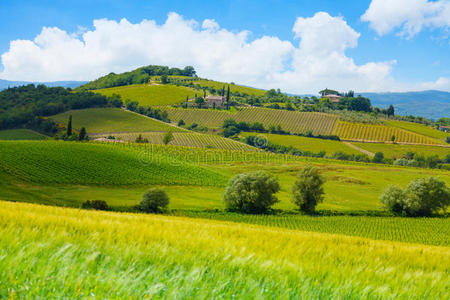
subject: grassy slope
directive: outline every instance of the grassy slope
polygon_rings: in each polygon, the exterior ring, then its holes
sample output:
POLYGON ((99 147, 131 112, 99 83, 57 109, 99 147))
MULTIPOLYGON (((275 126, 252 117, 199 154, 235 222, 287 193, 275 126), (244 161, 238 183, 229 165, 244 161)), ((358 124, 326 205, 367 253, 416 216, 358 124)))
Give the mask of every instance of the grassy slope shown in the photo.
POLYGON ((84 298, 88 297, 105 298, 193 298, 197 299, 224 298, 251 299, 274 298, 365 298, 444 299, 449 297, 448 269, 450 264, 450 248, 379 241, 345 236, 283 230, 221 222, 157 216, 105 213, 13 203, 0 202, 0 247, 5 254, 0 261, 0 298, 84 298))
POLYGON ((374 153, 378 152, 382 152, 386 157, 395 158, 399 158, 403 155, 410 151, 426 156, 437 155, 442 158, 443 158, 450 153, 450 148, 448 147, 433 146, 419 145, 410 145, 390 144, 368 143, 352 143, 359 147, 374 153))
POLYGON ((225 178, 219 174, 201 167, 189 164, 176 160, 168 160, 163 156, 120 145, 110 145, 85 143, 52 142, 0 142, 0 151, 1 155, 0 168, 3 174, 8 174, 5 179, 10 177, 12 181, 20 181, 44 184, 130 185, 166 184, 207 185, 225 184, 225 178))
POLYGON ((295 157, 291 160, 284 156, 250 152, 242 153, 167 146, 154 146, 148 149, 141 146, 125 145, 104 145, 55 142, 1 142, 2 160, 1 164, 13 177, 13 183, 0 187, 0 199, 63 205, 79 206, 83 201, 95 199, 104 200, 114 207, 129 207, 135 205, 149 186, 155 184, 163 187, 171 197, 170 209, 223 209, 222 196, 226 181, 234 175, 247 171, 264 170, 278 177, 282 188, 278 195, 280 201, 274 208, 292 211, 296 208, 291 202, 290 190, 297 174, 308 162, 318 166, 326 179, 324 203, 319 204, 318 209, 345 211, 364 210, 380 210, 381 206, 378 197, 385 187, 394 182, 404 187, 413 179, 426 176, 439 176, 450 185, 450 175, 447 171, 398 167, 390 167, 371 164, 349 163, 338 161, 295 157), (185 184, 204 185, 186 188, 185 184), (70 153, 73 157, 68 160, 66 153, 70 153), (55 183, 65 185, 54 187, 55 183), (187 160, 191 163, 180 163, 187 160))
POLYGON ((0 130, 0 140, 43 140, 48 139, 48 137, 37 132, 27 129, 12 129, 8 130, 0 130))
MULTIPOLYGON (((171 145, 204 148, 235 150, 250 151, 256 151, 257 149, 246 144, 242 143, 216 135, 204 134, 192 132, 173 132, 173 139, 169 144, 171 145)), ((137 133, 128 133, 114 134, 117 140, 121 141, 134 142, 139 135, 148 140, 149 144, 157 144, 162 145, 165 133, 161 132, 144 132, 140 133, 136 132, 137 133)), ((94 135, 93 139, 104 137, 106 138, 110 135, 94 135)))
MULTIPOLYGON (((361 152, 354 149, 348 146, 341 142, 337 141, 314 138, 310 138, 290 135, 268 134, 261 134, 264 136, 271 142, 282 145, 288 146, 292 146, 303 151, 309 151, 315 153, 322 151, 326 151, 327 154, 332 154, 339 151, 349 154, 362 154, 361 152)), ((242 136, 259 135, 258 133, 241 133, 242 136)))
POLYGON ((168 131, 166 130, 178 131, 179 129, 156 120, 134 113, 115 108, 88 108, 90 109, 73 110, 56 115, 50 118, 61 123, 66 124, 70 114, 73 118, 73 127, 79 129, 84 126, 89 134, 96 133, 122 132, 157 131, 168 131))
POLYGON ((97 90, 93 91, 108 96, 115 94, 119 94, 124 101, 128 99, 139 102, 140 105, 147 106, 162 106, 180 103, 185 101, 187 96, 192 99, 196 93, 200 93, 190 88, 172 85, 154 85, 145 84, 141 85, 131 85, 97 90))
POLYGON ((447 136, 450 136, 450 134, 438 130, 422 124, 420 124, 409 122, 399 121, 389 120, 391 121, 386 121, 389 125, 397 127, 420 134, 434 138, 442 140, 445 140, 447 136))

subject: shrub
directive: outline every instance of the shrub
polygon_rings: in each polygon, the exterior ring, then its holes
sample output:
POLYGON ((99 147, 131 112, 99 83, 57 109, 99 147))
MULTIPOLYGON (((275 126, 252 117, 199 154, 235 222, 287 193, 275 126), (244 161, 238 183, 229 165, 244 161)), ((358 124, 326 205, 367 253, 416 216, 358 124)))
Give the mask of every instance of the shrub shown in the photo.
POLYGON ((450 203, 450 192, 444 181, 434 177, 428 177, 411 181, 408 185, 405 192, 407 196, 405 200, 405 205, 409 215, 424 216, 429 216, 440 211, 438 210, 445 209, 450 203))
POLYGON ((268 211, 272 205, 278 202, 277 196, 273 195, 281 189, 276 178, 262 171, 257 171, 238 175, 230 180, 226 188, 223 199, 228 210, 235 211, 239 211, 245 213, 263 213, 268 211))
POLYGON ((293 202, 303 211, 310 213, 314 212, 315 208, 317 204, 323 201, 323 196, 324 192, 323 187, 324 179, 319 173, 317 168, 309 165, 304 168, 298 175, 296 180, 292 188, 293 202))
POLYGON ((428 177, 411 181, 404 192, 399 186, 390 186, 384 191, 380 198, 381 202, 391 211, 397 214, 401 214, 409 216, 429 216, 437 213, 441 210, 445 210, 448 205, 450 205, 450 191, 446 186, 445 182, 434 177, 428 177))
POLYGON ((446 142, 449 143, 450 143, 450 136, 447 136, 446 138, 446 142))
POLYGON ((178 126, 180 127, 185 125, 184 119, 183 121, 181 118, 178 122, 178 126))
POLYGON ((403 190, 397 185, 389 185, 383 192, 380 197, 380 199, 384 206, 389 210, 397 214, 401 214, 404 212, 405 206, 405 194, 403 190))
POLYGON ((139 207, 141 211, 149 213, 152 212, 156 213, 157 212, 161 212, 166 209, 169 203, 169 198, 164 190, 157 188, 152 188, 145 192, 142 198, 142 200, 139 207))
POLYGON ((374 156, 372 161, 375 163, 383 163, 384 161, 384 154, 382 152, 378 152, 374 154, 376 155, 374 156))
POLYGON ((102 200, 88 200, 83 203, 82 204, 82 208, 85 209, 106 210, 109 210, 109 208, 106 202, 102 200))
POLYGON ((168 132, 164 134, 163 139, 163 141, 164 145, 168 145, 174 138, 172 131, 168 131, 168 132))

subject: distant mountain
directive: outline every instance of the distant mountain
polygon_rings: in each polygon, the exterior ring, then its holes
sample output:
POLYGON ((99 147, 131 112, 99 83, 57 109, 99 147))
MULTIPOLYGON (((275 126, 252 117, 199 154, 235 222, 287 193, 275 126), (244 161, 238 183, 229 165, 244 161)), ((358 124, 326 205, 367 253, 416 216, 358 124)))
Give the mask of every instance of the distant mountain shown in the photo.
POLYGON ((432 90, 427 91, 392 93, 356 93, 361 95, 370 99, 373 106, 376 106, 381 108, 385 108, 392 104, 395 108, 396 114, 421 116, 435 120, 444 117, 450 117, 450 93, 448 92, 432 90))
POLYGON ((43 84, 49 87, 56 87, 58 86, 66 88, 75 88, 88 82, 80 81, 66 81, 46 82, 33 82, 15 81, 11 81, 0 79, 0 91, 8 88, 9 87, 13 87, 25 85, 30 84, 43 84))

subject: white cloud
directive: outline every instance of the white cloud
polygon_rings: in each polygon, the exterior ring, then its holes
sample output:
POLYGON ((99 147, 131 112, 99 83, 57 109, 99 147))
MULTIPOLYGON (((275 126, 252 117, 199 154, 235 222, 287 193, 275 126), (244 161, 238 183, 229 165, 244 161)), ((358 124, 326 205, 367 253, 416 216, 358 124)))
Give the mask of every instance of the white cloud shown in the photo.
POLYGON ((400 28, 399 35, 411 38, 425 28, 443 28, 448 30, 450 27, 450 0, 444 0, 432 1, 424 0, 373 0, 365 13, 361 18, 362 20, 370 23, 370 27, 374 29, 380 36, 392 32, 395 28, 400 28))
MULTIPOLYGON (((3 67, 0 77, 11 80, 46 81, 65 80, 91 80, 111 72, 121 72, 149 64, 157 64, 181 67, 188 65, 194 66, 200 76, 213 79, 239 83, 262 88, 280 88, 284 91, 292 93, 315 93, 325 87, 341 90, 375 91, 392 90, 398 85, 391 77, 390 73, 395 61, 381 62, 369 62, 359 65, 346 55, 346 49, 357 47, 360 34, 351 28, 343 18, 331 16, 324 12, 320 12, 309 18, 298 18, 293 28, 294 37, 299 39, 299 46, 272 36, 263 36, 252 40, 248 31, 233 32, 222 28, 215 20, 206 19, 201 24, 193 20, 187 20, 175 13, 170 13, 164 25, 148 19, 136 24, 123 19, 119 22, 105 19, 95 20, 91 30, 83 29, 71 34, 57 28, 44 27, 39 35, 33 40, 16 40, 11 42, 9 51, 1 56, 3 67)), ((439 84, 446 90, 450 90, 447 79, 443 78, 439 84)))

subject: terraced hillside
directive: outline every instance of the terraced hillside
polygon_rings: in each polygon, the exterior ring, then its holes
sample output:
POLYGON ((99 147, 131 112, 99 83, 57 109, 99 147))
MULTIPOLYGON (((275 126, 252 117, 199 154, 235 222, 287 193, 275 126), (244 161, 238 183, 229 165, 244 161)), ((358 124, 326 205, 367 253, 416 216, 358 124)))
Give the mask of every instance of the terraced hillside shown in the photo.
POLYGON ((181 103, 185 101, 187 97, 194 98, 195 94, 202 94, 199 92, 187 87, 171 85, 141 84, 143 85, 130 85, 96 90, 92 91, 107 96, 111 96, 114 94, 120 95, 123 101, 129 100, 136 101, 143 106, 161 106, 181 103))
MULTIPOLYGON (((176 132, 172 134, 174 139, 170 143, 170 145, 214 149, 236 150, 243 151, 256 151, 257 149, 248 145, 216 135, 211 135, 188 132, 176 132)), ((92 135, 92 139, 106 138, 112 135, 119 141, 134 142, 140 134, 145 139, 147 139, 150 144, 163 144, 163 138, 165 134, 164 132, 135 132, 131 133, 121 133, 104 135, 100 134, 92 135)))
POLYGON ((221 175, 211 170, 184 162, 173 157, 168 162, 166 155, 155 153, 146 156, 144 150, 118 145, 108 145, 93 143, 76 143, 52 141, 41 142, 37 141, 23 141, 19 142, 3 141, 0 144, 0 170, 4 180, 49 184, 76 184, 99 185, 146 185, 151 184, 204 185, 223 185, 226 179, 221 175))
POLYGON ((0 130, 0 140, 43 140, 48 139, 48 137, 37 132, 31 130, 25 129, 11 129, 9 130, 0 130))
POLYGON ((73 126, 75 129, 79 129, 84 126, 87 130, 88 134, 97 133, 122 132, 162 131, 166 131, 170 130, 175 131, 180 131, 181 129, 157 120, 153 119, 131 112, 116 108, 91 108, 89 109, 72 110, 56 115, 50 117, 50 118, 62 124, 66 124, 70 115, 73 117, 73 126))
POLYGON ((395 138, 395 142, 409 144, 444 144, 444 142, 433 138, 395 127, 383 125, 378 125, 354 123, 340 121, 336 123, 333 134, 338 135, 341 139, 365 142, 363 141, 376 142, 390 142, 393 136, 395 138))
POLYGON ((252 123, 255 122, 261 122, 266 128, 270 125, 276 125, 280 124, 283 130, 289 131, 292 133, 302 133, 312 129, 314 134, 331 134, 338 119, 335 115, 330 114, 311 112, 313 113, 261 108, 244 108, 233 113, 223 110, 199 109, 178 109, 168 108, 167 111, 171 120, 177 122, 182 119, 186 124, 198 123, 209 128, 218 128, 222 126, 224 120, 232 118, 238 122, 243 121, 252 123))

